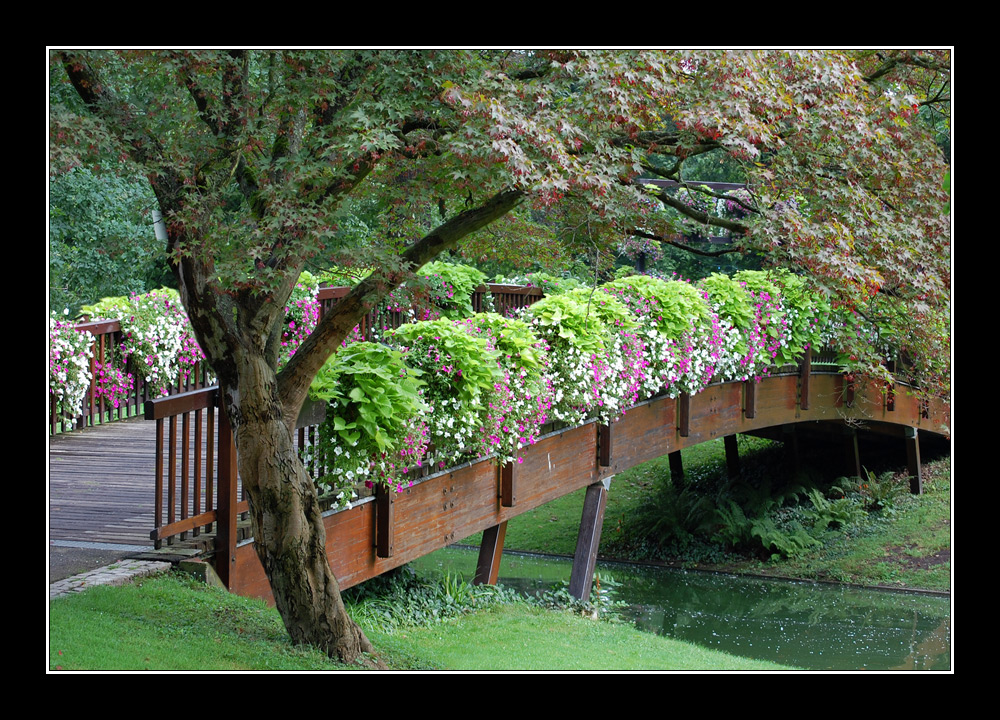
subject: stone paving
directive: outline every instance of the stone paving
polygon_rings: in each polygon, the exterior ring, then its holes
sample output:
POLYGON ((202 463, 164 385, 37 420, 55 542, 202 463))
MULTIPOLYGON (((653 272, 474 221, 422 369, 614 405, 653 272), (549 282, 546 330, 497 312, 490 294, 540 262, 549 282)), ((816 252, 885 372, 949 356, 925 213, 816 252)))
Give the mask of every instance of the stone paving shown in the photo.
POLYGON ((169 570, 173 563, 166 561, 155 561, 136 559, 126 559, 103 567, 54 582, 50 584, 50 599, 82 591, 97 585, 121 585, 136 578, 150 575, 169 570))

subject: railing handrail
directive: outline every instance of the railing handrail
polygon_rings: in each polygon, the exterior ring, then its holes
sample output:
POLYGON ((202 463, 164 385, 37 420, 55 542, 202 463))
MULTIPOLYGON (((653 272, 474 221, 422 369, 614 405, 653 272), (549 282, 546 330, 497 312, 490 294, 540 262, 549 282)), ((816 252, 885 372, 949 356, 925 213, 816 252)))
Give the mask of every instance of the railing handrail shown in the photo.
MULTIPOLYGON (((96 365, 105 366, 113 352, 115 346, 121 342, 122 325, 119 319, 95 318, 72 324, 77 332, 89 332, 95 338, 90 366, 92 380, 80 413, 70 418, 56 413, 55 402, 50 402, 49 421, 49 433, 53 434, 70 429, 78 429, 102 423, 134 417, 144 412, 144 403, 150 398, 142 377, 136 377, 133 392, 115 408, 110 407, 108 402, 98 397, 96 365)), ((478 294, 489 292, 500 298, 514 296, 520 300, 511 303, 500 302, 503 308, 520 307, 522 298, 542 297, 542 289, 529 285, 524 286, 492 283, 487 283, 475 288, 478 294)), ((325 286, 320 288, 317 297, 322 315, 330 304, 345 296, 352 289, 347 286, 325 286)), ((172 394, 184 393, 204 384, 203 373, 205 369, 200 363, 195 370, 194 379, 182 385, 178 383, 167 390, 172 394)), ((378 315, 373 311, 362 323, 364 332, 369 335, 378 315)), ((475 296, 470 299, 477 310, 482 306, 475 296)))

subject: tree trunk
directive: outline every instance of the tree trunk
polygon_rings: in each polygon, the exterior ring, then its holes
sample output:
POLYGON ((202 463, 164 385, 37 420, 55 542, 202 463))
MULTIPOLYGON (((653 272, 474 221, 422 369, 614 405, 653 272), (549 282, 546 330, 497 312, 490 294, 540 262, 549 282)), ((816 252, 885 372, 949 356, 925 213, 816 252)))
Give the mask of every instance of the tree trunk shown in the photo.
POLYGON ((330 566, 325 550, 326 536, 315 486, 298 457, 293 438, 283 419, 274 373, 260 355, 244 359, 240 364, 239 388, 224 387, 226 401, 236 440, 238 468, 249 500, 256 551, 270 582, 278 610, 293 642, 309 644, 321 648, 327 655, 344 663, 357 663, 370 667, 385 667, 373 654, 373 647, 361 630, 348 615, 342 601, 339 586, 330 566))

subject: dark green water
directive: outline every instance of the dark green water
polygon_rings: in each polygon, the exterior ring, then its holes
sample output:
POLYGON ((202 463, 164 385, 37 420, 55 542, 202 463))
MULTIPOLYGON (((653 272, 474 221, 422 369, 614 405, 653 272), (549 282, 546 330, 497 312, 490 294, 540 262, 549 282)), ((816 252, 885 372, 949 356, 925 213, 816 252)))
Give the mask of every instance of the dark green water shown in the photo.
MULTIPOLYGON (((643 629, 683 641, 733 654, 813 670, 927 670, 946 671, 951 669, 950 598, 932 595, 858 589, 832 585, 759 579, 643 566, 600 564, 597 574, 611 577, 619 584, 615 597, 629 605, 624 613, 643 629)), ((569 580, 571 561, 506 553, 501 564, 500 583, 530 592, 569 580)), ((477 553, 467 549, 450 548, 433 554, 413 564, 420 569, 460 573, 468 579, 474 575, 477 553)))

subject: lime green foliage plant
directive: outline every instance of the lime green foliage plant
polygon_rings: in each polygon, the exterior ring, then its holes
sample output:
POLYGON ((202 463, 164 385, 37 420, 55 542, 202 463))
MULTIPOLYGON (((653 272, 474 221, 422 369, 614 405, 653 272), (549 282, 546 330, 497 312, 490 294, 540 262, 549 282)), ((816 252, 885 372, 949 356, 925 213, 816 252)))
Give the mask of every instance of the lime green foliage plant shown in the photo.
POLYGON ((753 304, 759 330, 754 336, 752 350, 755 364, 762 370, 774 366, 778 367, 795 362, 795 358, 787 342, 787 332, 788 318, 782 305, 780 290, 773 277, 765 271, 744 270, 735 274, 734 279, 744 287, 753 304))
POLYGON ((311 387, 311 398, 329 403, 328 410, 318 433, 325 441, 313 445, 308 460, 322 469, 315 480, 324 493, 333 495, 339 506, 349 507, 355 485, 363 481, 371 487, 375 482, 400 490, 410 469, 421 466, 426 454, 428 431, 425 419, 427 409, 419 393, 423 384, 420 370, 405 366, 400 352, 383 345, 359 341, 342 348, 328 360, 316 377, 311 387))
POLYGON ((605 285, 606 289, 621 299, 639 319, 639 323, 647 329, 645 339, 650 348, 651 378, 649 382, 674 398, 682 392, 695 393, 703 389, 715 375, 722 338, 717 316, 710 309, 703 291, 682 280, 666 280, 646 275, 633 275, 617 279, 605 285))
POLYGON ((781 306, 787 319, 788 340, 783 349, 782 364, 789 362, 788 354, 797 357, 810 348, 818 349, 829 341, 830 326, 832 309, 826 293, 819 286, 809 283, 803 276, 794 274, 786 270, 773 271, 775 285, 779 288, 781 306))
POLYGON ((646 343, 641 334, 637 319, 625 304, 612 294, 585 288, 576 288, 565 293, 587 307, 587 312, 596 314, 603 325, 608 336, 607 358, 610 374, 602 395, 598 417, 612 421, 619 419, 626 409, 647 395, 645 384, 649 362, 646 343))
POLYGON ((528 324, 521 320, 506 318, 495 313, 479 313, 460 324, 471 334, 484 336, 497 352, 497 364, 499 375, 494 382, 494 391, 484 418, 481 440, 482 451, 496 455, 499 465, 514 461, 521 462, 521 450, 534 443, 548 419, 551 406, 551 378, 544 372, 548 349, 544 342, 535 336, 528 324))
POLYGON ((548 376, 553 389, 552 414, 555 419, 570 424, 577 424, 605 409, 606 388, 612 377, 608 351, 612 338, 596 312, 578 298, 568 294, 547 296, 529 307, 523 315, 534 331, 550 348, 548 359, 548 376))
POLYGON ((466 318, 474 314, 471 299, 476 289, 486 281, 486 275, 474 267, 466 265, 434 261, 423 266, 417 273, 418 279, 425 281, 429 294, 428 301, 431 307, 437 309, 444 318, 455 319, 466 318))

